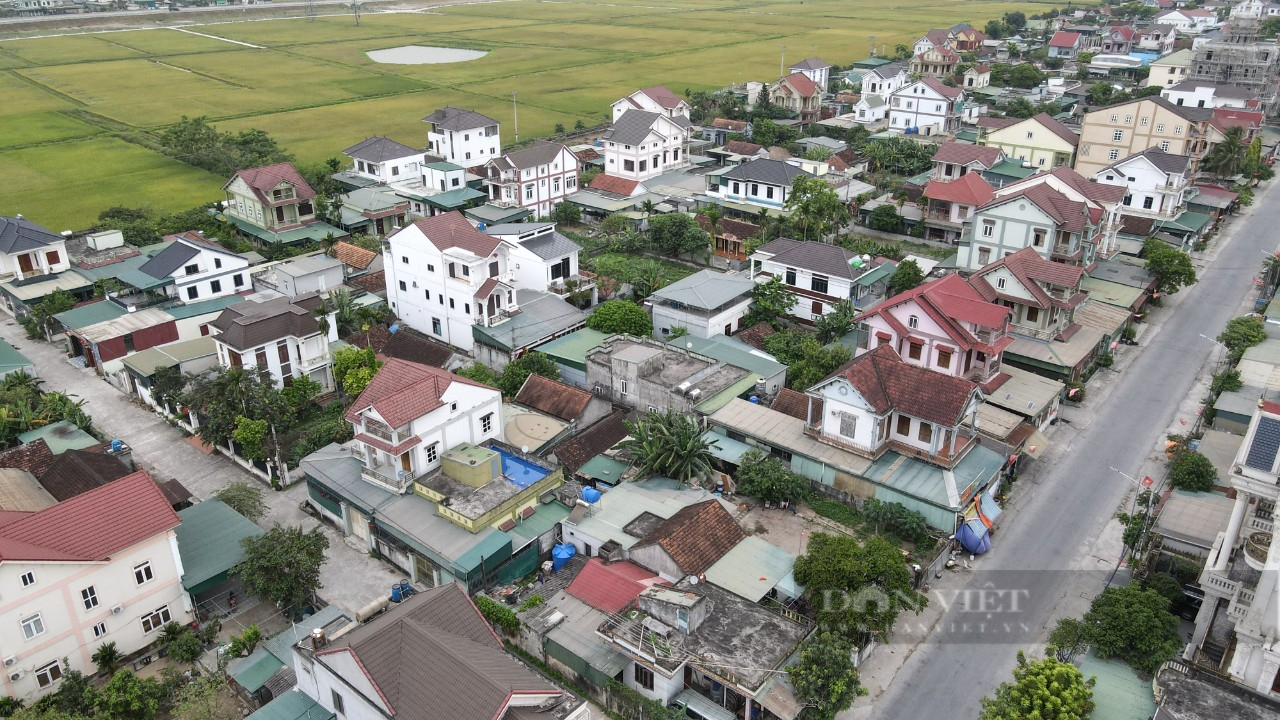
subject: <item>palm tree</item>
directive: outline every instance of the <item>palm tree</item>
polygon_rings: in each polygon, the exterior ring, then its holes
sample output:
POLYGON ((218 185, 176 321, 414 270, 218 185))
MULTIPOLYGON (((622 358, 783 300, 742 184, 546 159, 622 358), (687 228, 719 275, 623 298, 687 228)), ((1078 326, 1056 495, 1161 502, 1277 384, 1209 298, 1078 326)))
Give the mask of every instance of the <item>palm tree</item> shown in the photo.
POLYGON ((1240 174, 1244 167, 1246 157, 1249 147, 1245 142, 1244 129, 1238 125, 1227 129, 1224 133, 1224 139, 1213 147, 1206 156, 1204 160, 1205 168, 1219 178, 1228 178, 1240 174))
POLYGON ((652 200, 646 200, 642 202, 640 208, 644 215, 645 229, 648 230, 648 222, 651 215, 655 210, 655 205, 652 200))
POLYGON ((118 649, 115 641, 107 641, 100 645, 94 652, 91 657, 100 674, 108 677, 112 676, 123 658, 123 653, 118 649))
POLYGON ((625 422, 630 437, 622 443, 622 448, 632 453, 636 458, 642 473, 667 477, 689 485, 699 479, 709 476, 712 462, 711 443, 704 439, 702 429, 692 416, 669 410, 665 413, 651 412, 637 422, 625 422))
POLYGON ((710 234, 712 247, 715 247, 720 222, 722 218, 723 214, 718 205, 711 205, 704 209, 702 214, 707 220, 710 227, 710 234))

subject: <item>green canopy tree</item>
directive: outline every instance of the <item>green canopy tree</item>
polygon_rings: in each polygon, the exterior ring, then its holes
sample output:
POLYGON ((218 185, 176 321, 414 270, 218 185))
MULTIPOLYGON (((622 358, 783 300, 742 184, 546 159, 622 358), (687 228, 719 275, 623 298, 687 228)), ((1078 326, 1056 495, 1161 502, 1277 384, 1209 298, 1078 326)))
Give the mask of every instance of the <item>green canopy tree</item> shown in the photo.
POLYGON ((256 522, 266 515, 268 508, 264 500, 261 488, 245 482, 233 482, 215 493, 215 498, 223 502, 244 517, 252 521, 256 522))
POLYGON ((610 334, 620 333, 643 337, 649 336, 652 332, 652 321, 641 306, 626 300, 610 300, 599 305, 587 319, 587 328, 610 334))
POLYGON ((1172 658, 1184 646, 1178 631, 1178 619, 1169 612, 1169 600, 1154 590, 1143 590, 1136 582, 1125 586, 1108 588, 1094 600, 1084 619, 1092 648, 1100 656, 1106 658, 1119 658, 1141 672, 1152 673, 1165 661, 1172 658))
POLYGON ((1261 318, 1243 316, 1231 320, 1217 338, 1234 355, 1239 355, 1249 348, 1257 345, 1266 340, 1266 332, 1261 318))
POLYGON ((1085 679, 1079 669, 1069 663, 1050 657, 1037 660, 1028 660, 1024 652, 1018 651, 1013 681, 1002 683, 993 697, 984 697, 981 702, 980 720, 1086 720, 1096 706, 1092 698, 1096 678, 1085 679))
POLYGON ((838 632, 856 644, 863 644, 873 635, 885 636, 890 632, 900 613, 909 610, 919 613, 927 604, 928 598, 913 588, 911 574, 898 547, 881 537, 873 537, 863 545, 855 537, 815 533, 810 538, 805 554, 796 560, 794 571, 796 580, 806 588, 805 594, 818 609, 819 624, 838 632))
POLYGON ((893 296, 917 287, 924 282, 924 274, 916 261, 908 259, 899 262, 894 272, 890 277, 887 288, 888 295, 893 296))
POLYGON ((852 301, 847 299, 842 299, 814 321, 815 328, 818 342, 824 345, 837 340, 850 332, 853 328, 853 321, 858 312, 852 301))
POLYGON ((555 363, 545 354, 535 351, 529 351, 505 366, 498 380, 497 386, 507 398, 515 397, 530 375, 538 375, 555 380, 559 377, 559 372, 555 363))
POLYGON ((318 527, 306 533, 299 527, 282 526, 278 523, 262 535, 241 539, 245 557, 232 569, 250 593, 288 610, 296 610, 308 603, 320 585, 320 569, 330 542, 318 527))
POLYGON ((165 696, 163 687, 153 678, 140 678, 128 670, 119 670, 97 694, 94 709, 94 717, 106 720, 154 720, 158 713, 161 699, 165 696))
POLYGON ((860 683, 857 671, 851 660, 854 647, 848 638, 833 632, 821 632, 813 635, 801 645, 798 661, 788 669, 788 678, 795 689, 797 698, 806 706, 805 717, 814 720, 831 720, 838 713, 850 707, 856 696, 866 694, 860 683))
POLYGON ((1187 253, 1172 248, 1164 242, 1154 238, 1149 238, 1143 244, 1143 255, 1146 259, 1146 267, 1157 279, 1157 292, 1165 294, 1173 294, 1183 287, 1193 284, 1197 281, 1197 274, 1190 257, 1187 253))
POLYGON ((766 456, 758 450, 750 450, 742 455, 738 462, 738 471, 735 479, 737 484, 736 493, 752 497, 756 497, 771 503, 798 502, 808 488, 808 481, 803 477, 791 471, 777 458, 766 456))
POLYGON ((1245 168, 1249 147, 1245 140, 1244 128, 1240 126, 1233 126, 1226 129, 1223 133, 1223 140, 1214 145, 1204 158, 1203 163, 1204 169, 1220 178, 1229 178, 1240 174, 1245 168))
POLYGON ((1058 621, 1050 635, 1048 644, 1052 651, 1053 656, 1060 662, 1071 663, 1075 657, 1084 653, 1088 648, 1088 630, 1078 618, 1063 618, 1058 621))
POLYGON ((651 247, 660 252, 673 256, 685 254, 696 255, 706 255, 709 251, 709 236, 690 215, 682 213, 670 213, 657 216, 649 221, 649 235, 651 247))
POLYGON ((868 213, 867 225, 873 229, 883 232, 897 233, 902 231, 902 219, 894 205, 885 203, 876 207, 868 213))
POLYGON ((779 277, 776 276, 763 283, 757 283, 752 290, 752 303, 750 316, 746 322, 748 325, 763 321, 775 324, 783 317, 787 316, 798 301, 779 277))
POLYGON ((1214 465, 1205 455, 1189 450, 1184 450, 1176 453, 1170 464, 1169 471, 1170 484, 1175 488, 1194 492, 1206 492, 1212 490, 1213 486, 1217 479, 1217 471, 1214 465))
POLYGON ((802 239, 823 241, 831 228, 839 229, 849 221, 848 209, 831 186, 820 178, 802 174, 795 178, 784 207, 790 211, 794 220, 802 231, 802 239))
POLYGON ((704 439, 701 427, 693 416, 669 410, 663 413, 650 412, 638 421, 625 421, 629 436, 620 446, 635 457, 642 475, 656 475, 666 477, 688 484, 708 476, 711 469, 711 443, 704 439))

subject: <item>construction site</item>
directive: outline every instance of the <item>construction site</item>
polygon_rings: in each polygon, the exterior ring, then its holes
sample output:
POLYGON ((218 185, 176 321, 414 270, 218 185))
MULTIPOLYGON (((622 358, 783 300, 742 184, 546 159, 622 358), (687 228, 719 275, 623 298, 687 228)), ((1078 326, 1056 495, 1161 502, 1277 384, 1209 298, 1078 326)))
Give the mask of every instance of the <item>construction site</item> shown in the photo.
POLYGON ((1277 105, 1277 77, 1280 73, 1280 50, 1273 40, 1261 38, 1262 3, 1257 0, 1247 0, 1234 8, 1227 25, 1223 27, 1219 38, 1206 43, 1196 50, 1191 68, 1190 80, 1235 86, 1248 90, 1260 101, 1262 111, 1269 117, 1275 116, 1280 109, 1277 105))

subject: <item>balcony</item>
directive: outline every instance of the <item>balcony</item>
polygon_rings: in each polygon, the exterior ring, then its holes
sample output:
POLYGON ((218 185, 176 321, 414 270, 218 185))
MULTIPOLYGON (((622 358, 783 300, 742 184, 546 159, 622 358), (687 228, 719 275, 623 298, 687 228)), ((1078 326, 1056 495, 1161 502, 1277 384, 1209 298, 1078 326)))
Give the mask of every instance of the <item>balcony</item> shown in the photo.
POLYGON ((414 481, 412 473, 402 470, 396 471, 393 466, 383 465, 374 468, 368 467, 362 467, 361 474, 364 480, 396 494, 404 494, 414 481))
POLYGON ((580 273, 564 278, 553 280, 548 287, 548 292, 563 298, 574 292, 589 290, 595 287, 595 274, 588 271, 581 271, 580 273))
POLYGON ((963 226, 963 221, 952 221, 949 210, 937 209, 931 208, 925 215, 926 222, 932 225, 958 229, 963 226))
POLYGON ((394 432, 387 426, 381 423, 366 419, 365 422, 363 432, 374 437, 384 440, 389 443, 395 444, 394 432))
POLYGON ((1041 340, 1052 340, 1061 330, 1057 328, 1051 329, 1043 329, 1033 326, 1016 323, 1011 323, 1009 330, 1011 333, 1041 340))
POLYGON ((491 327, 505 321, 515 315, 515 311, 507 309, 498 309, 491 314, 483 314, 475 316, 473 324, 485 327, 491 327))
POLYGON ((901 441, 891 439, 884 442, 877 448, 870 448, 845 438, 823 433, 820 428, 805 425, 803 433, 819 441, 871 459, 877 459, 887 451, 892 450, 906 457, 911 457, 952 470, 977 441, 976 432, 966 427, 959 427, 956 431, 956 450, 952 453, 949 446, 942 448, 935 454, 901 441))
POLYGON ((804 434, 814 438, 821 442, 873 459, 877 458, 886 451, 888 445, 882 444, 878 449, 865 446, 843 437, 823 433, 821 428, 807 425, 803 428, 804 434))
POLYGON ((307 355, 300 358, 298 363, 298 367, 303 370, 311 370, 324 365, 328 364, 330 359, 328 353, 316 355, 307 355))
POLYGON ((1051 259, 1060 260, 1078 261, 1082 255, 1082 249, 1079 245, 1073 246, 1071 243, 1059 242, 1054 244, 1051 254, 1051 259))
POLYGON ((1259 571, 1263 570, 1269 553, 1273 535, 1268 532, 1253 532, 1247 538, 1244 545, 1244 555, 1246 563, 1250 567, 1259 571))

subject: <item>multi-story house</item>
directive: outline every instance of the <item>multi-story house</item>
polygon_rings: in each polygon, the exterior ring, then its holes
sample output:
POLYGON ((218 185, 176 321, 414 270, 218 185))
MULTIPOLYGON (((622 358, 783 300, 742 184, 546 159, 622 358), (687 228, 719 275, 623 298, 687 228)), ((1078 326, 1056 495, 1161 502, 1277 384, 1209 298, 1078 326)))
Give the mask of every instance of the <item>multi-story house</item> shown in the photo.
POLYGON ((1121 215, 1134 215, 1171 221, 1186 210, 1186 192, 1191 182, 1189 157, 1184 155, 1171 155, 1154 147, 1123 159, 1099 172, 1097 183, 1122 187, 1126 190, 1120 209, 1121 215))
POLYGON ((557 231, 555 222, 538 222, 492 225, 485 228, 485 233, 508 243, 508 258, 515 284, 519 287, 549 292, 562 298, 583 293, 589 296, 589 304, 594 305, 598 297, 594 274, 581 269, 579 265, 580 245, 557 231))
POLYGON ((1127 55, 1134 46, 1138 32, 1131 26, 1111 26, 1103 29, 1100 51, 1106 54, 1114 54, 1127 55))
POLYGON ((611 106, 612 121, 616 122, 625 113, 631 110, 638 110, 660 114, 672 119, 681 118, 690 119, 691 107, 688 102, 664 86, 655 86, 639 90, 624 98, 615 101, 611 106))
POLYGON ((353 160, 350 175, 379 183, 401 183, 416 185, 421 183, 421 168, 425 161, 425 155, 423 151, 380 136, 374 136, 347 148, 342 153, 353 160))
POLYGON ((959 179, 947 181, 932 179, 927 183, 924 192, 925 204, 923 221, 928 238, 954 242, 959 238, 964 222, 970 219, 977 208, 989 202, 993 195, 993 187, 977 172, 963 174, 959 179))
POLYGON ((165 237, 171 244, 138 267, 139 271, 159 281, 169 281, 163 288, 166 296, 188 302, 217 298, 242 292, 249 287, 248 259, 207 240, 195 231, 165 237))
POLYGON ((1155 52, 1163 57, 1172 52, 1177 36, 1177 31, 1174 26, 1165 24, 1152 24, 1138 31, 1135 43, 1134 49, 1145 52, 1155 52))
POLYGON ((769 98, 774 105, 797 114, 802 123, 808 123, 817 120, 821 107, 821 98, 823 89, 816 84, 804 73, 794 72, 786 76, 770 87, 769 98))
POLYGON ((743 327, 743 319, 749 312, 756 283, 745 275, 727 274, 705 269, 655 291, 644 301, 652 316, 654 337, 664 338, 677 329, 684 329, 688 335, 700 338, 709 338, 718 334, 729 335, 743 327))
POLYGON ((504 425, 501 393, 496 389, 431 366, 390 357, 346 412, 345 419, 353 425, 355 455, 362 461, 364 479, 397 493, 405 492, 416 478, 424 477, 440 467, 446 452, 464 443, 479 446, 489 439, 502 439, 504 425))
POLYGON ((952 46, 952 42, 949 30, 941 29, 931 29, 923 36, 914 42, 912 46, 912 54, 917 55, 922 54, 932 48, 948 48, 952 46))
POLYGON ((549 217, 553 209, 566 196, 578 191, 577 179, 580 165, 576 155, 564 145, 537 140, 532 146, 522 150, 508 153, 490 160, 485 164, 484 173, 490 202, 507 207, 520 207, 528 210, 536 217, 549 217))
POLYGON ((1048 44, 1048 56, 1057 58, 1074 59, 1085 47, 1085 39, 1080 33, 1064 31, 1057 31, 1051 38, 1048 44))
POLYGON ((292 164, 287 162, 239 171, 222 187, 227 199, 224 204, 224 212, 243 230, 263 239, 272 239, 282 233, 316 223, 314 202, 315 192, 292 164))
POLYGON ((0 541, 5 547, 0 576, 5 595, 0 607, 0 647, 4 655, 4 692, 8 697, 27 700, 56 691, 64 674, 74 670, 89 675, 95 671, 92 655, 101 644, 112 642, 126 658, 158 642, 164 625, 174 621, 184 625, 192 621, 190 601, 181 583, 184 572, 174 531, 180 521, 154 479, 140 471, 35 512, 8 512, 0 523, 0 541))
POLYGON ((785 238, 779 238, 759 248, 750 258, 752 262, 751 278, 761 283, 777 277, 797 300, 790 313, 793 318, 805 323, 811 323, 840 301, 851 301, 858 307, 873 295, 870 288, 858 283, 859 279, 881 264, 868 256, 860 256, 842 247, 821 242, 803 242, 785 238))
POLYGON ((1186 49, 1166 54, 1149 64, 1149 73, 1144 86, 1170 87, 1186 80, 1189 76, 1189 70, 1194 56, 1191 50, 1186 49))
POLYGON ((800 73, 810 79, 820 90, 824 91, 828 88, 829 74, 831 65, 816 57, 812 57, 790 66, 788 70, 790 74, 800 73))
POLYGON ((984 63, 979 63, 970 68, 963 73, 963 79, 962 86, 967 90, 971 90, 988 87, 990 84, 990 79, 991 75, 990 66, 984 63))
POLYGON ((1192 172, 1198 172, 1200 163, 1208 148, 1206 134, 1213 111, 1208 108, 1193 108, 1177 105, 1162 97, 1145 97, 1087 112, 1083 115, 1079 147, 1074 167, 1081 175, 1092 177, 1111 163, 1153 147, 1174 155, 1189 155, 1192 159, 1192 172))
POLYGON ((1059 121, 1046 113, 1040 113, 1035 116, 1006 125, 984 131, 980 140, 981 145, 999 148, 1010 158, 1028 164, 1032 167, 1050 169, 1071 165, 1074 160, 1080 136, 1059 121))
POLYGON ((678 113, 673 116, 643 110, 631 109, 622 113, 601 137, 605 158, 604 173, 618 178, 643 182, 669 171, 690 165, 689 148, 692 133, 692 125, 686 116, 678 113))
POLYGON ((965 97, 962 89, 945 85, 936 78, 926 77, 903 87, 891 95, 889 105, 889 128, 924 135, 948 134, 958 130, 961 120, 961 107, 965 97))
POLYGON ((1069 168, 1062 167, 998 187, 992 200, 977 210, 962 232, 957 262, 960 269, 977 270, 1000 258, 1032 246, 1045 259, 1090 267, 1098 256, 1110 256, 1119 225, 1119 205, 1125 189, 1088 181, 1069 168))
POLYGON ((948 37, 952 48, 959 52, 972 52, 980 49, 987 38, 985 34, 965 22, 952 27, 948 31, 948 37))
POLYGON ((292 297, 280 297, 263 302, 241 302, 227 308, 208 326, 216 344, 219 364, 224 368, 265 368, 277 388, 289 387, 295 378, 306 377, 320 384, 326 392, 334 388, 329 344, 337 341, 337 325, 334 311, 327 314, 327 327, 322 328, 316 313, 324 301, 319 295, 311 293, 292 297))
POLYGON ((796 177, 810 177, 811 175, 795 165, 778 160, 760 158, 748 161, 736 166, 719 176, 708 176, 707 195, 733 202, 745 203, 764 208, 776 209, 784 206, 796 177))
MULTIPOLYGON (((984 397, 977 383, 906 362, 890 345, 884 343, 856 357, 819 384, 808 390, 809 406, 803 432, 820 441, 875 460, 890 450, 945 468, 953 468, 977 444, 976 415, 984 397)), ((944 478, 951 478, 948 493, 955 505, 962 505, 959 499, 963 488, 957 487, 951 473, 943 473, 944 478)))
POLYGON ((384 246, 384 266, 389 304, 400 319, 415 330, 464 350, 470 350, 474 345, 472 325, 490 325, 506 319, 519 309, 515 291, 515 279, 508 258, 511 243, 476 230, 458 211, 417 220, 389 237, 384 246))
POLYGON ((888 116, 889 97, 909 82, 906 63, 893 63, 871 70, 862 77, 861 98, 851 109, 855 121, 861 124, 872 124, 880 122, 888 116))
POLYGON ((1075 311, 1088 297, 1080 288, 1084 273, 1083 268, 1045 260, 1032 248, 1025 248, 978 270, 967 281, 986 301, 1009 308, 1012 314, 1009 332, 1042 340, 1065 339, 1079 328, 1074 322, 1075 311))
POLYGON ((1241 87, 1194 80, 1186 80, 1175 85, 1166 88, 1161 92, 1161 96, 1180 106, 1219 108, 1246 109, 1255 104, 1253 93, 1241 87))
POLYGON ((1004 152, 998 148, 949 141, 938 144, 932 159, 933 165, 931 179, 946 182, 958 179, 971 173, 984 173, 1005 160, 1004 152))
POLYGON ((70 259, 66 251, 64 238, 25 218, 21 215, 11 216, 0 215, 0 279, 27 280, 34 277, 61 272, 70 268, 70 259))
POLYGON ((1220 26, 1221 24, 1216 14, 1210 10, 1188 9, 1179 8, 1165 11, 1155 15, 1152 21, 1156 24, 1173 26, 1178 32, 1188 35, 1196 35, 1220 26))
POLYGON ((427 151, 449 162, 468 168, 477 167, 500 155, 501 144, 499 122, 478 112, 445 106, 422 119, 432 126, 428 133, 428 144, 427 151))
POLYGON ((957 378, 963 378, 990 387, 1000 379, 1003 352, 1012 341, 1008 334, 1011 313, 1009 309, 987 301, 958 275, 952 274, 889 298, 858 319, 864 329, 865 346, 856 351, 860 355, 883 346, 893 349, 904 362, 957 378))
POLYGON ((916 55, 910 60, 909 71, 911 75, 916 76, 931 77, 940 79, 953 77, 960 58, 957 51, 949 47, 932 47, 924 52, 916 55))

